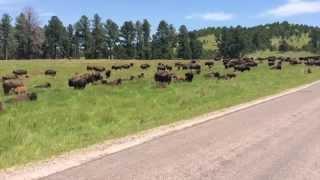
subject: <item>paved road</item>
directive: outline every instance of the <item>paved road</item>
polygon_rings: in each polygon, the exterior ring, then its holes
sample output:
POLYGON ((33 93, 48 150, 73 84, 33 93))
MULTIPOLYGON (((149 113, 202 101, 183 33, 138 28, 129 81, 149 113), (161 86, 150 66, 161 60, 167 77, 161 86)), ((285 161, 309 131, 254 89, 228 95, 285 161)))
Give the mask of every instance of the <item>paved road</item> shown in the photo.
POLYGON ((53 175, 43 179, 50 180, 110 180, 151 180, 155 179, 164 180, 182 180, 187 179, 203 180, 207 179, 222 180, 262 180, 266 179, 285 180, 320 179, 320 83, 307 89, 237 112, 179 132, 173 133, 141 145, 88 163, 53 175))

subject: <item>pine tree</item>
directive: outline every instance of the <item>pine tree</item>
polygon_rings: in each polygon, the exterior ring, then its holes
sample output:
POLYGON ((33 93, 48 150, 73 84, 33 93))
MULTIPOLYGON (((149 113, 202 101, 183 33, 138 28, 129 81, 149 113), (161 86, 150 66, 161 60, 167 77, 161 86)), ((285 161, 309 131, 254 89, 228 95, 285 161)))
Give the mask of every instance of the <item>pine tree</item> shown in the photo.
POLYGON ((184 25, 183 25, 179 28, 178 43, 177 54, 178 58, 187 59, 191 59, 192 55, 192 52, 190 46, 190 42, 189 33, 186 26, 184 25))
POLYGON ((121 46, 123 53, 124 51, 123 58, 128 59, 132 59, 136 57, 135 47, 136 33, 134 25, 132 21, 126 21, 121 28, 121 46))
POLYGON ((50 57, 51 58, 55 59, 59 58, 63 58, 64 55, 66 50, 64 48, 64 44, 63 44, 66 37, 66 32, 63 24, 57 16, 53 16, 49 21, 48 25, 45 30, 46 42, 47 40, 48 46, 48 53, 50 57))
POLYGON ((92 48, 92 54, 93 54, 92 58, 97 59, 101 58, 106 56, 106 50, 105 33, 106 33, 103 24, 101 23, 101 19, 99 15, 97 13, 94 17, 93 23, 92 38, 93 43, 92 48))
POLYGON ((197 39, 197 37, 196 33, 192 32, 189 33, 190 41, 190 47, 192 54, 192 59, 198 59, 202 57, 203 51, 203 46, 201 41, 197 39))
POLYGON ((106 33, 106 34, 107 52, 108 50, 107 55, 109 59, 113 59, 116 53, 115 52, 117 48, 117 44, 119 41, 119 34, 120 34, 118 25, 110 19, 108 19, 105 25, 106 33))
POLYGON ((143 59, 145 55, 144 56, 143 46, 144 48, 144 43, 143 30, 142 23, 139 21, 137 21, 135 25, 136 33, 136 59, 143 59))
POLYGON ((17 47, 16 56, 18 59, 22 59, 27 58, 27 48, 28 40, 26 26, 26 21, 27 21, 25 16, 22 12, 16 19, 15 32, 15 38, 17 42, 17 47))
POLYGON ((92 38, 90 28, 91 25, 88 17, 86 16, 82 16, 75 26, 77 39, 79 40, 80 49, 83 53, 85 57, 85 58, 89 59, 92 58, 91 47, 92 49, 92 38))
POLYGON ((152 55, 151 48, 151 41, 150 43, 151 37, 150 38, 151 32, 151 26, 149 22, 145 19, 143 22, 142 26, 143 36, 143 59, 151 59, 152 55))
POLYGON ((156 34, 153 36, 152 45, 152 55, 153 59, 171 59, 172 40, 170 37, 170 29, 168 23, 165 21, 161 21, 159 24, 156 34))
POLYGON ((66 29, 67 33, 67 35, 65 45, 66 53, 68 58, 72 58, 77 57, 75 51, 76 53, 76 48, 74 34, 74 29, 72 25, 70 24, 69 24, 66 29))
POLYGON ((13 34, 13 28, 11 24, 12 20, 11 18, 8 14, 4 14, 2 17, 0 25, 1 25, 0 30, 0 46, 2 54, 2 58, 6 60, 12 57, 15 50, 15 44, 13 34))

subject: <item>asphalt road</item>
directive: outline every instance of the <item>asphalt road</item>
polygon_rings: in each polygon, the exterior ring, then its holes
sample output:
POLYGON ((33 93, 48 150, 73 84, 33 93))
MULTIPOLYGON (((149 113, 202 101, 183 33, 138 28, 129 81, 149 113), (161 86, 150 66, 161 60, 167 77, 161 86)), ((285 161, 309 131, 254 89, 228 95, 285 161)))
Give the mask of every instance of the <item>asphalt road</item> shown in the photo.
POLYGON ((273 180, 296 180, 309 179, 316 180, 320 179, 320 83, 304 90, 243 110, 228 115, 182 131, 173 133, 144 144, 123 151, 50 176, 43 179, 50 180, 121 180, 151 180, 155 179, 164 180, 176 180, 193 179, 198 180, 211 179, 218 180, 222 179, 233 180, 273 180))

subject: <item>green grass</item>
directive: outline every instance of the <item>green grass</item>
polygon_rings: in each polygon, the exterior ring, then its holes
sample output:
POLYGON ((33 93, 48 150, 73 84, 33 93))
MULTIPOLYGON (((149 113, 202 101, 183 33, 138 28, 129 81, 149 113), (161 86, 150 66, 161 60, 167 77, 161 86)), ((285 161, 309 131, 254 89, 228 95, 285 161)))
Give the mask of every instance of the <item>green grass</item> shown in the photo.
MULTIPOLYGON (((308 45, 311 39, 308 33, 303 33, 302 35, 298 36, 292 36, 285 40, 290 46, 295 48, 296 49, 301 49, 307 45, 308 45)), ((271 39, 271 44, 274 49, 278 49, 281 41, 281 38, 277 37, 275 37, 271 39)))
POLYGON ((282 57, 293 57, 291 58, 298 57, 314 56, 318 55, 313 53, 305 51, 292 51, 284 52, 274 51, 267 50, 263 51, 258 51, 254 53, 249 54, 246 56, 251 57, 267 57, 271 56, 282 57))
MULTIPOLYGON (((0 75, 6 74, 17 68, 26 68, 30 73, 30 77, 26 82, 31 91, 38 92, 39 101, 6 106, 6 110, 0 114, 0 169, 22 164, 32 161, 44 159, 75 149, 84 147, 110 139, 121 137, 144 130, 167 124, 245 102, 261 97, 277 93, 283 90, 318 80, 320 76, 320 70, 314 69, 314 73, 309 75, 304 74, 304 66, 286 66, 283 71, 272 71, 264 64, 250 72, 241 74, 234 80, 228 81, 220 81, 205 79, 203 75, 197 76, 193 83, 175 83, 164 89, 157 89, 152 79, 157 61, 152 61, 152 68, 146 72, 146 79, 126 82, 120 87, 98 86, 90 86, 81 92, 67 87, 67 79, 76 72, 83 73, 87 64, 97 64, 109 67, 115 62, 107 61, 10 61, 0 63, 0 75), (50 81, 54 87, 49 90, 41 90, 31 89, 32 85, 50 81), (49 68, 55 69, 59 72, 56 78, 49 78, 42 75, 43 71, 49 68)), ((136 64, 134 69, 112 74, 113 78, 124 77, 137 74, 142 71, 137 67, 141 62, 134 61, 136 64)), ((0 98, 3 100, 8 99, 0 92, 0 98)), ((221 65, 214 70, 222 71, 221 65)), ((167 63, 173 64, 174 60, 167 63)), ((121 63, 126 61, 116 62, 121 63)))
POLYGON ((199 39, 203 44, 204 51, 205 50, 218 50, 218 46, 216 40, 216 38, 214 34, 210 34, 210 35, 199 37, 199 39))

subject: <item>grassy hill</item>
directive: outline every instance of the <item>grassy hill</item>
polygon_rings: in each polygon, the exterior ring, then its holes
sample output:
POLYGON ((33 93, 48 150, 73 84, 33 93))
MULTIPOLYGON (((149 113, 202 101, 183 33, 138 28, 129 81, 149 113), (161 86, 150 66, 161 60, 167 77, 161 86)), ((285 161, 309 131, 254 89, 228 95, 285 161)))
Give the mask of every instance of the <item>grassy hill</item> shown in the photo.
MULTIPOLYGON (((295 49, 300 50, 296 52, 291 51, 284 53, 277 51, 269 51, 271 50, 263 51, 258 51, 254 53, 249 54, 248 56, 252 57, 263 56, 261 57, 272 56, 288 56, 292 57, 309 56, 316 55, 314 54, 309 52, 303 51, 302 50, 304 46, 308 45, 311 39, 310 38, 308 33, 303 33, 302 35, 298 36, 292 36, 284 40, 289 44, 289 45, 295 49)), ((203 44, 204 50, 209 51, 217 51, 218 49, 216 38, 214 34, 210 34, 208 35, 202 36, 198 38, 203 44)), ((275 37, 271 39, 271 44, 273 49, 278 49, 281 41, 282 39, 279 37, 275 37)))
POLYGON ((215 35, 213 34, 209 34, 211 35, 207 35, 205 36, 199 37, 199 39, 203 44, 204 51, 205 50, 218 50, 218 48, 215 35))
MULTIPOLYGON (((296 49, 301 49, 305 46, 308 45, 311 39, 308 33, 304 33, 299 36, 292 36, 284 40, 290 45, 290 46, 296 49)), ((275 49, 279 49, 278 48, 282 39, 279 37, 275 37, 271 39, 271 43, 273 48, 275 49)))

